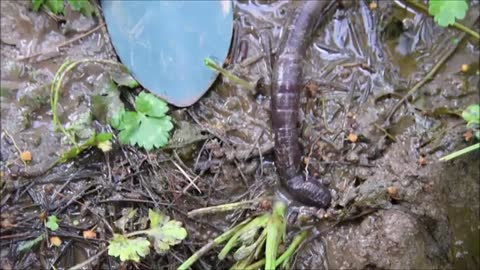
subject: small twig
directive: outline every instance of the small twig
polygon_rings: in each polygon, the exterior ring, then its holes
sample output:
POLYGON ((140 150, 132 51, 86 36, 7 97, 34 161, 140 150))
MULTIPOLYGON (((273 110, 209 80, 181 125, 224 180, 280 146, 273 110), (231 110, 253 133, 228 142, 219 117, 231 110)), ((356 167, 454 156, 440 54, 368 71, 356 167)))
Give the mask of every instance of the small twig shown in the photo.
MULTIPOLYGON (((7 130, 4 130, 5 135, 11 140, 14 146, 18 152, 19 157, 21 157, 22 152, 20 148, 18 146, 13 138, 8 132, 7 130)), ((20 158, 24 164, 24 165, 26 169, 27 165, 26 161, 20 158)))
POLYGON ((82 34, 66 41, 59 44, 55 46, 51 50, 47 51, 43 51, 30 55, 22 57, 20 57, 15 60, 20 61, 21 61, 36 57, 45 54, 55 51, 58 51, 60 48, 70 44, 83 38, 95 32, 101 28, 106 24, 102 23, 101 24, 82 34))
MULTIPOLYGON (((193 185, 198 192, 201 193, 203 192, 199 189, 199 188, 195 183, 194 181, 199 177, 197 176, 193 181, 191 178, 180 165, 179 165, 174 161, 172 159, 172 162, 177 168, 185 177, 190 183, 189 186, 193 185)), ((186 191, 186 189, 184 189, 184 194, 186 191)))
POLYGON ((465 36, 464 32, 460 38, 460 42, 459 42, 445 53, 442 57, 435 65, 427 74, 426 76, 422 78, 419 82, 414 85, 411 90, 408 91, 396 104, 390 111, 387 115, 386 120, 385 118, 384 123, 388 123, 390 119, 393 115, 398 109, 401 105, 404 102, 422 86, 428 81, 432 79, 436 73, 440 68, 453 53, 454 53, 465 36))
POLYGON ((193 217, 197 215, 211 214, 214 213, 230 211, 240 209, 250 208, 255 204, 260 202, 265 199, 264 198, 261 198, 257 199, 245 201, 234 203, 225 204, 221 205, 202 208, 193 210, 187 213, 188 217, 193 217))
MULTIPOLYGON (((471 29, 464 25, 456 22, 453 22, 455 23, 451 26, 470 35, 478 40, 480 39, 480 34, 471 29)), ((425 13, 429 15, 428 7, 424 5, 423 4, 413 0, 405 0, 407 3, 414 7, 419 9, 425 13)), ((400 4, 396 1, 393 1, 398 5, 400 4)))
POLYGON ((95 255, 91 257, 85 261, 74 266, 68 269, 69 270, 76 270, 81 269, 85 266, 86 266, 98 258, 104 253, 107 251, 107 248, 106 248, 102 250, 95 255))

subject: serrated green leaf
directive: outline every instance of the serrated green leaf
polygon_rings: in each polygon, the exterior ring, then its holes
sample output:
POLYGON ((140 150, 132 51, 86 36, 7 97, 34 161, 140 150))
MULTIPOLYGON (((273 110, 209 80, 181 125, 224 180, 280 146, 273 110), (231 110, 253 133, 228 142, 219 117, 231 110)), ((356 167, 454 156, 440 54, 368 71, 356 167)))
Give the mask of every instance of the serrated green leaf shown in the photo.
POLYGON ((468 3, 464 0, 429 0, 429 12, 434 18, 435 22, 437 22, 440 26, 445 27, 454 23, 456 19, 463 19, 465 16, 468 9, 468 3))
POLYGON ((63 13, 64 9, 64 0, 46 0, 46 2, 45 3, 49 10, 58 15, 59 14, 63 13))
POLYGON ((168 107, 166 103, 162 100, 151 94, 145 92, 141 92, 136 99, 135 104, 135 108, 137 111, 145 114, 152 117, 161 117, 165 116, 166 112, 168 111, 168 107))
POLYGON ((43 3, 44 5, 44 0, 32 0, 32 8, 34 11, 38 11, 42 5, 43 3))
POLYGON ((130 140, 131 146, 136 144, 148 150, 155 148, 159 148, 166 145, 168 143, 169 135, 169 131, 174 128, 169 116, 166 116, 161 118, 143 117, 141 121, 140 125, 136 131, 131 135, 130 140))
POLYGON ((152 239, 154 243, 154 247, 157 253, 163 253, 169 250, 170 246, 176 245, 186 238, 187 232, 182 226, 181 222, 174 220, 169 220, 169 217, 161 213, 157 213, 149 209, 150 229, 148 230, 148 234, 152 239))
POLYGON ((142 237, 135 238, 131 239, 125 237, 125 236, 118 234, 114 234, 114 235, 108 246, 108 253, 110 256, 119 257, 121 261, 127 261, 131 260, 139 263, 140 257, 144 257, 149 254, 150 250, 149 245, 150 247, 150 242, 146 238, 142 237))
POLYGON ((463 119, 467 122, 467 126, 469 126, 475 124, 480 124, 480 104, 473 104, 469 106, 462 112, 462 115, 463 119))
POLYGON ((153 228, 165 223, 169 221, 169 217, 165 215, 162 213, 158 213, 151 209, 149 209, 149 213, 150 227, 153 228))
POLYGON ((165 146, 168 142, 170 137, 169 131, 173 129, 173 125, 169 116, 164 115, 168 111, 168 107, 165 102, 150 94, 143 92, 141 92, 135 101, 135 107, 138 112, 122 112, 121 114, 117 114, 112 120, 111 125, 120 130, 118 137, 120 142, 123 144, 137 145, 148 150, 165 146))
POLYGON ((53 231, 56 231, 59 227, 58 222, 58 218, 54 215, 50 215, 52 216, 48 216, 47 221, 45 225, 47 228, 53 231))

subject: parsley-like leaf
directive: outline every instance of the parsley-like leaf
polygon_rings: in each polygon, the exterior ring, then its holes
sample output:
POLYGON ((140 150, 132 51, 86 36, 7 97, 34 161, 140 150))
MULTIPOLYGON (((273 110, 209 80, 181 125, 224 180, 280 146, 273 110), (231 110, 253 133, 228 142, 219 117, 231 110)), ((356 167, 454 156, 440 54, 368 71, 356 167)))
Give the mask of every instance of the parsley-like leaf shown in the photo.
POLYGON ((140 257, 144 257, 149 254, 150 250, 149 247, 150 243, 145 237, 141 237, 130 239, 120 234, 114 234, 114 235, 108 246, 108 255, 116 257, 120 257, 120 260, 123 261, 131 260, 139 263, 140 257))
POLYGON ((47 228, 53 231, 56 231, 59 227, 58 222, 58 218, 54 215, 50 215, 52 216, 48 216, 47 221, 45 225, 47 228))
POLYGON ((161 117, 165 116, 166 112, 168 111, 168 107, 166 103, 153 95, 145 92, 141 92, 138 96, 135 101, 135 109, 139 112, 143 113, 149 116, 156 117, 161 117))
POLYGON ((468 9, 468 3, 464 0, 429 0, 429 12, 434 18, 435 22, 437 22, 440 26, 445 27, 454 23, 455 23, 455 19, 463 19, 465 16, 468 9))
POLYGON ((124 144, 137 145, 148 150, 165 146, 168 142, 170 136, 169 131, 173 129, 173 125, 170 117, 165 115, 168 110, 167 104, 153 95, 143 92, 141 92, 135 101, 136 112, 121 112, 113 118, 111 123, 113 127, 121 130, 118 136, 120 142, 124 144))
POLYGON ((150 229, 148 230, 148 234, 152 239, 153 237, 154 247, 157 253, 164 253, 169 250, 170 246, 176 245, 186 238, 187 232, 182 226, 181 222, 174 220, 170 220, 170 218, 162 213, 157 213, 150 209, 149 211, 150 225, 150 229))

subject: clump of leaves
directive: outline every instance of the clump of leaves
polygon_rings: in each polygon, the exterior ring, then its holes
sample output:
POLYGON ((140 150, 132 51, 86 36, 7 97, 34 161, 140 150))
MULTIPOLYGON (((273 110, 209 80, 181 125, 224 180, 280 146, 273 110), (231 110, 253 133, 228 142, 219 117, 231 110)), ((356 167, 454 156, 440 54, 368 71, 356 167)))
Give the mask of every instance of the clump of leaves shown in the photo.
MULTIPOLYGON (((478 140, 480 140, 480 104, 474 104, 467 107, 462 113, 462 117, 467 123, 467 128, 471 128, 474 133, 474 137, 478 140)), ((472 151, 480 149, 480 142, 475 144, 467 147, 440 158, 440 161, 447 161, 468 153, 472 151)))
MULTIPOLYGON (((265 265, 265 269, 275 269, 279 267, 287 270, 293 255, 303 241, 307 236, 308 232, 304 231, 296 235, 286 250, 278 257, 278 249, 280 245, 285 243, 286 223, 285 217, 286 209, 286 204, 279 201, 274 204, 272 213, 266 213, 253 218, 247 219, 211 241, 205 246, 196 252, 181 265, 177 270, 184 270, 188 269, 203 255, 213 248, 225 242, 226 243, 218 255, 218 260, 223 260, 232 250, 236 249, 233 255, 236 262, 230 269, 258 269, 265 265)), ((222 205, 221 208, 229 208, 229 205, 222 205)))
MULTIPOLYGON (((37 12, 43 5, 49 10, 55 14, 62 14, 64 11, 64 0, 32 0, 32 9, 37 12)), ((89 0, 66 0, 74 11, 78 11, 87 16, 91 16, 95 10, 89 0)))
POLYGON ((463 19, 465 16, 468 9, 468 3, 464 0, 429 0, 429 6, 428 8, 429 14, 433 16, 436 23, 441 26, 444 27, 454 24, 456 19, 463 19))
POLYGON ((119 136, 119 141, 123 144, 129 144, 133 146, 137 145, 148 150, 165 146, 168 142, 170 136, 169 131, 173 129, 173 125, 170 116, 167 116, 168 108, 167 103, 150 93, 142 92, 136 97, 134 106, 136 111, 122 111, 115 116, 112 120, 112 126, 120 131, 119 136))
POLYGON ((179 221, 174 220, 170 220, 170 218, 162 213, 158 213, 150 209, 149 210, 150 229, 132 232, 125 235, 115 234, 108 246, 108 254, 115 257, 119 257, 121 261, 125 261, 130 260, 138 262, 140 257, 144 257, 149 254, 150 241, 143 237, 132 237, 138 235, 147 235, 153 244, 154 248, 157 253, 162 254, 168 251, 170 247, 180 243, 187 236, 187 232, 179 221))

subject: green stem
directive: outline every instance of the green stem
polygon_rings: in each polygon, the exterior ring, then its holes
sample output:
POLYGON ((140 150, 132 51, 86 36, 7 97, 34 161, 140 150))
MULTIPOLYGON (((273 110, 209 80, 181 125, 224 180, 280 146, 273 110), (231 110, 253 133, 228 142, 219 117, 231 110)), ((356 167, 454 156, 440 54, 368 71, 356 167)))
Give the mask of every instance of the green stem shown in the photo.
POLYGON ((204 61, 205 65, 210 68, 219 72, 233 82, 234 82, 251 91, 255 91, 255 86, 247 81, 243 79, 242 79, 230 72, 216 64, 214 61, 209 58, 205 58, 204 61))
POLYGON ((458 151, 454 152, 439 159, 439 161, 447 161, 455 158, 470 152, 475 150, 480 149, 480 143, 478 143, 462 149, 458 151))
POLYGON ((264 227, 266 226, 270 216, 270 214, 264 214, 262 215, 257 217, 250 222, 245 226, 243 227, 234 234, 233 235, 225 245, 218 255, 218 259, 223 260, 234 246, 237 242, 238 238, 244 233, 256 227, 264 227))
MULTIPOLYGON (((295 236, 292 242, 284 253, 276 259, 276 267, 280 266, 283 262, 289 258, 297 249, 298 247, 304 240, 308 234, 308 231, 304 231, 299 234, 295 236)), ((245 269, 257 269, 264 265, 266 260, 262 259, 246 267, 245 269)))
POLYGON ((276 259, 278 252, 278 247, 285 233, 285 222, 286 204, 283 202, 279 201, 274 203, 273 212, 268 222, 267 227, 267 235, 265 253, 265 260, 266 258, 265 266, 266 270, 276 269, 276 259))
POLYGON ((187 214, 190 218, 195 216, 197 215, 210 214, 214 213, 230 211, 240 209, 251 208, 253 204, 259 203, 260 202, 265 199, 261 198, 260 198, 258 199, 245 201, 234 203, 226 204, 215 206, 208 207, 197 209, 191 211, 187 214))
POLYGON ((123 235, 127 238, 129 238, 133 236, 148 234, 150 233, 150 230, 138 230, 140 231, 136 231, 123 235))
MULTIPOLYGON (((480 34, 471 29, 464 25, 456 22, 454 22, 453 27, 468 34, 478 40, 480 39, 480 34)), ((414 0, 404 0, 412 6, 417 8, 429 15, 428 7, 414 0)))

